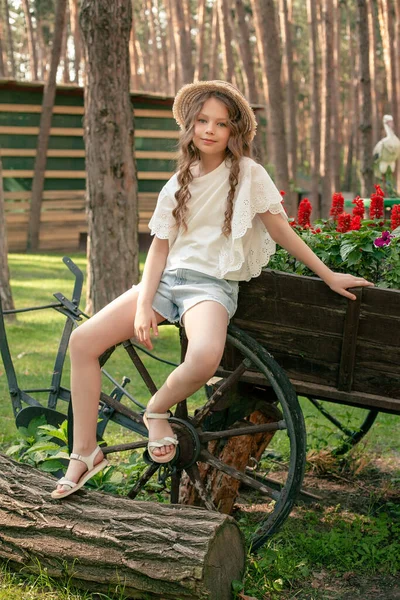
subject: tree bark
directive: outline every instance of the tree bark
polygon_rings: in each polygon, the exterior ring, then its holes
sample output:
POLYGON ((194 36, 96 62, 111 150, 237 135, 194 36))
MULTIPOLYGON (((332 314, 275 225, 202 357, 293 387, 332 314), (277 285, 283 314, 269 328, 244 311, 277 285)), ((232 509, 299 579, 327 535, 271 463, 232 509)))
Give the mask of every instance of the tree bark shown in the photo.
POLYGON ((341 29, 341 20, 340 15, 341 11, 341 7, 338 0, 334 0, 333 9, 333 56, 331 110, 332 110, 331 158, 332 172, 332 182, 334 191, 339 192, 341 188, 340 173, 341 169, 340 160, 340 150, 342 146, 340 121, 339 120, 340 93, 339 86, 341 70, 340 51, 341 29))
POLYGON ((74 82, 79 84, 79 76, 81 57, 82 53, 79 26, 79 17, 78 0, 69 0, 70 24, 71 28, 71 32, 74 42, 74 82))
POLYGON ((3 4, 2 0, 0 0, 0 77, 7 77, 8 72, 7 63, 7 57, 5 47, 5 43, 3 24, 4 19, 3 18, 3 4))
POLYGON ((366 0, 357 0, 358 12, 358 30, 359 38, 360 72, 361 106, 360 114, 361 116, 360 124, 361 142, 361 197, 367 197, 372 192, 373 178, 372 136, 372 131, 371 118, 372 114, 371 99, 371 84, 369 66, 369 50, 368 21, 367 4, 366 0))
POLYGON ((8 53, 11 66, 11 74, 14 79, 16 78, 16 69, 14 52, 14 48, 13 35, 10 20, 9 11, 8 0, 4 0, 5 12, 5 19, 7 28, 8 46, 8 53))
POLYGON ((69 65, 68 50, 68 25, 69 17, 68 2, 66 5, 66 11, 65 24, 63 34, 62 46, 61 51, 61 59, 63 71, 63 83, 70 83, 69 65))
POLYGON ((311 190, 310 199, 312 204, 315 217, 319 218, 320 214, 320 201, 319 197, 320 175, 320 143, 321 139, 319 134, 320 120, 320 103, 319 82, 318 55, 317 49, 318 45, 317 12, 314 0, 307 0, 307 13, 309 33, 309 48, 310 92, 311 120, 310 147, 311 190))
POLYGON ((171 10, 173 18, 175 43, 177 54, 177 61, 179 76, 179 86, 193 81, 193 73, 192 56, 190 32, 188 33, 186 29, 186 24, 184 8, 182 0, 171 0, 171 10))
POLYGON ((53 48, 51 54, 51 61, 49 77, 43 91, 42 113, 40 117, 40 125, 37 145, 36 150, 35 171, 33 177, 31 207, 29 218, 28 233, 28 241, 27 248, 28 252, 37 252, 39 248, 40 216, 45 175, 47 155, 47 147, 49 142, 51 121, 53 113, 54 100, 56 93, 56 79, 58 64, 60 60, 62 40, 65 23, 65 11, 68 0, 58 0, 53 40, 53 48))
POLYGON ((245 554, 242 535, 235 521, 230 517, 196 508, 148 502, 139 502, 98 492, 79 492, 67 500, 59 502, 50 499, 50 492, 54 487, 55 479, 0 454, 0 557, 35 574, 41 568, 51 577, 65 576, 77 586, 88 588, 92 591, 109 591, 110 587, 122 586, 127 597, 172 600, 195 599, 227 600, 231 598, 231 582, 243 575, 245 554))
POLYGON ((381 121, 379 117, 378 104, 378 99, 379 95, 378 90, 378 81, 376 64, 377 50, 377 40, 375 22, 375 9, 374 11, 375 4, 374 0, 368 0, 368 26, 370 43, 369 48, 369 61, 371 81, 372 122, 372 140, 374 146, 378 141, 378 133, 381 128, 381 121))
POLYGON ((234 83, 234 62, 232 50, 232 34, 229 23, 229 18, 228 13, 229 9, 227 0, 218 0, 220 35, 222 50, 222 58, 224 79, 230 82, 234 83))
POLYGON ((85 48, 88 75, 85 87, 85 136, 87 179, 87 204, 89 245, 87 310, 95 313, 138 281, 139 274, 138 251, 138 207, 136 174, 133 156, 134 134, 132 107, 129 92, 130 77, 129 54, 129 39, 131 27, 131 0, 116 0, 111 3, 107 0, 83 0, 81 7, 80 21, 85 48))
POLYGON ((23 0, 23 6, 25 17, 27 30, 27 34, 29 55, 30 64, 31 76, 33 80, 38 80, 38 65, 36 49, 36 45, 34 37, 34 33, 32 24, 32 20, 29 8, 29 0, 23 0))
POLYGON ((294 215, 296 208, 295 195, 290 193, 287 150, 284 121, 284 107, 281 80, 281 55, 274 0, 252 0, 252 6, 257 38, 259 43, 259 52, 262 71, 264 90, 267 90, 268 96, 269 112, 268 127, 271 133, 273 163, 275 167, 276 181, 278 188, 285 191, 287 195, 286 205, 289 215, 294 215))
POLYGON ((322 188, 321 209, 321 216, 324 218, 328 217, 333 189, 331 161, 332 161, 331 143, 332 137, 332 88, 333 66, 333 0, 323 0, 322 4, 323 8, 322 12, 323 16, 323 43, 322 48, 323 76, 323 100, 321 124, 321 132, 322 136, 321 145, 322 188))
MULTIPOLYGON (((14 304, 10 284, 10 279, 8 263, 8 258, 7 237, 5 217, 4 197, 3 188, 2 167, 1 156, 0 158, 0 294, 3 310, 10 310, 14 309, 14 304)), ((15 315, 8 316, 8 320, 15 320, 15 315)))
POLYGON ((246 93, 248 98, 251 103, 258 103, 258 95, 253 56, 253 50, 250 41, 250 34, 248 25, 246 21, 243 0, 235 0, 237 25, 237 34, 239 38, 239 47, 244 68, 244 76, 246 87, 246 93))
POLYGON ((202 80, 203 75, 204 57, 205 28, 206 2, 206 0, 200 0, 198 4, 198 27, 197 42, 196 63, 194 75, 194 81, 202 80))
POLYGON ((211 38, 210 49, 209 70, 209 74, 208 79, 213 80, 219 77, 219 72, 218 49, 220 40, 219 31, 219 21, 218 4, 214 3, 212 10, 213 10, 212 15, 211 38))
POLYGON ((293 55, 292 26, 292 19, 291 15, 292 9, 292 5, 291 0, 282 0, 283 25, 282 29, 286 60, 287 84, 287 107, 288 117, 287 121, 288 125, 288 139, 289 161, 289 175, 292 181, 293 185, 296 185, 297 173, 297 129, 296 120, 297 116, 296 93, 294 78, 293 55))

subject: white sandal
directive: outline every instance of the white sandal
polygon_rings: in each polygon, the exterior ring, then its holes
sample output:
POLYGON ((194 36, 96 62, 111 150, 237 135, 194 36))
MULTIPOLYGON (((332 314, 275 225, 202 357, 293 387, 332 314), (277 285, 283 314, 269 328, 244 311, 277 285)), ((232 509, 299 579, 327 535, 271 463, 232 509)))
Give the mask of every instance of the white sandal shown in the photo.
POLYGON ((85 463, 87 467, 87 471, 84 472, 78 482, 74 482, 64 477, 58 480, 57 485, 68 486, 69 489, 58 490, 57 488, 51 493, 51 497, 55 499, 63 498, 79 490, 90 478, 103 469, 109 464, 107 460, 103 458, 104 459, 94 466, 94 460, 99 450, 101 450, 98 445, 93 452, 88 456, 79 455, 75 453, 71 453, 68 460, 78 460, 85 463))
MULTIPOLYGON (((179 443, 175 434, 174 437, 167 436, 161 439, 156 440, 148 442, 147 446, 147 450, 152 460, 157 463, 168 463, 175 457, 176 453, 176 447, 179 443), (163 455, 154 455, 151 450, 155 448, 159 448, 169 445, 173 445, 175 446, 173 450, 167 454, 163 455)), ((143 416, 143 420, 148 430, 148 419, 170 419, 170 413, 153 413, 145 412, 143 416)))

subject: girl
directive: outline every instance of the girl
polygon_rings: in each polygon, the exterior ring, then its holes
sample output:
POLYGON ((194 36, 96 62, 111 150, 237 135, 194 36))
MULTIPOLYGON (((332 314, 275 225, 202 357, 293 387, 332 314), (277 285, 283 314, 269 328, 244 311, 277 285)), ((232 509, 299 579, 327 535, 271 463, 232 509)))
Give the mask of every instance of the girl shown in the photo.
POLYGON ((149 225, 154 236, 147 258, 141 283, 126 292, 73 332, 70 343, 72 397, 74 417, 74 447, 66 477, 61 479, 52 494, 53 498, 62 498, 74 492, 108 463, 96 443, 96 430, 100 385, 99 356, 108 348, 134 336, 145 346, 151 350, 150 330, 158 336, 158 324, 166 319, 171 322, 181 321, 189 340, 185 361, 173 371, 149 402, 143 419, 149 432, 148 451, 153 461, 163 463, 171 461, 175 455, 178 442, 168 421, 168 409, 200 388, 214 375, 223 353, 228 323, 237 307, 238 282, 258 276, 279 243, 323 279, 332 290, 351 299, 356 299, 346 288, 373 285, 364 279, 333 272, 325 266, 291 228, 282 205, 281 195, 264 168, 251 159, 251 144, 256 131, 256 119, 250 105, 234 86, 220 80, 185 85, 177 95, 173 107, 173 114, 182 130, 178 170, 161 191, 155 211, 149 225))

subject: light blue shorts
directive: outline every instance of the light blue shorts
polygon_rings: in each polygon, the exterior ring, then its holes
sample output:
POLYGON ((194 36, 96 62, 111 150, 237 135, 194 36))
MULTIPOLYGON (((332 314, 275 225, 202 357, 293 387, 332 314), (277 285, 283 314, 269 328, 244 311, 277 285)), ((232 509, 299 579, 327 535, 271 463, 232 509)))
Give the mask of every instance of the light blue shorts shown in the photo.
POLYGON ((237 307, 239 282, 220 279, 190 269, 177 269, 163 272, 161 279, 152 304, 153 309, 171 323, 178 322, 182 323, 182 318, 186 311, 202 301, 210 300, 222 304, 227 311, 229 319, 233 317, 237 307))

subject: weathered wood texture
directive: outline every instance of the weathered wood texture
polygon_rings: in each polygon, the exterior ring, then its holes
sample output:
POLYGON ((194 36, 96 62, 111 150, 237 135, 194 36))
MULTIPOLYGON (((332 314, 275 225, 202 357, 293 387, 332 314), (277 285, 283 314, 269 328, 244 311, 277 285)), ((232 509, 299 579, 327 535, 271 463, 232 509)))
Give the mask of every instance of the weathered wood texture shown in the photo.
POLYGON ((374 288, 356 288, 357 301, 348 300, 331 291, 326 284, 317 278, 305 277, 273 271, 265 271, 257 278, 241 284, 238 309, 233 322, 252 335, 270 351, 281 366, 285 369, 298 392, 320 398, 357 406, 374 407, 382 411, 400 413, 400 291, 374 288))
POLYGON ((11 562, 16 566, 23 566, 25 571, 37 572, 39 567, 53 577, 69 576, 76 585, 96 591, 109 590, 118 585, 125 590, 127 597, 170 600, 189 599, 227 600, 231 598, 231 581, 242 577, 245 555, 242 535, 235 521, 230 517, 196 508, 135 501, 97 492, 80 492, 63 501, 52 501, 49 494, 54 487, 54 478, 0 455, 0 558, 11 562))

